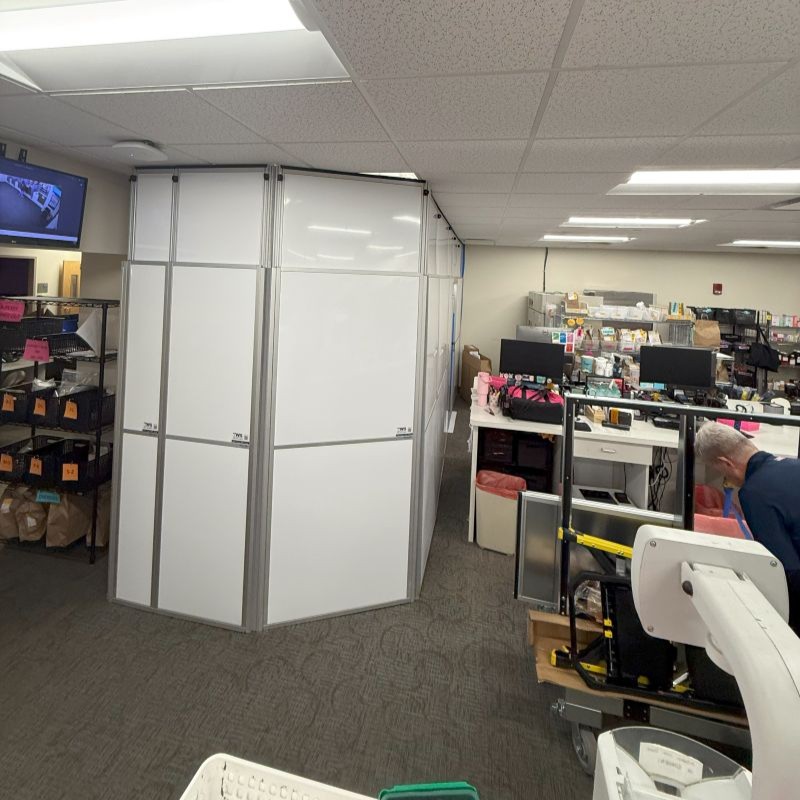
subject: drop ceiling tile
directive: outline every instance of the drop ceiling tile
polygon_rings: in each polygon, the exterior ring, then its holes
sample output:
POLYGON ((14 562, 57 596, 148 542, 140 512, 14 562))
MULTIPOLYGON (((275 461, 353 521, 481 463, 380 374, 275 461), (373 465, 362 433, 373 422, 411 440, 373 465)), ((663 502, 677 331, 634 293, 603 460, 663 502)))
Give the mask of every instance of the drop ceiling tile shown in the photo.
POLYGON ((435 199, 442 209, 463 208, 478 208, 482 207, 503 208, 506 206, 509 195, 505 193, 460 193, 434 192, 435 199))
POLYGON ((792 133, 800 133, 800 103, 798 99, 800 92, 800 63, 784 72, 741 100, 729 109, 703 126, 699 133, 710 134, 762 133, 767 134, 792 133))
POLYGON ((471 224, 454 225, 455 229, 458 236, 463 239, 472 238, 494 238, 499 229, 499 223, 469 223, 471 224))
POLYGON ((270 142, 331 142, 385 141, 389 138, 352 81, 321 83, 276 85, 259 87, 198 89, 196 93, 216 107, 247 125, 270 142))
POLYGON ((527 192, 541 194, 604 194, 619 184, 627 180, 629 173, 585 173, 567 172, 563 173, 551 172, 549 173, 525 173, 520 175, 515 188, 515 192, 522 193, 527 192))
POLYGON ((449 213, 445 212, 448 220, 452 225, 467 224, 492 224, 501 220, 503 216, 503 209, 494 208, 478 209, 467 209, 455 208, 449 213))
POLYGON ((675 196, 626 196, 622 195, 608 196, 601 194, 566 194, 516 193, 509 198, 509 208, 566 207, 579 207, 585 210, 593 209, 615 211, 659 211, 678 207, 687 198, 675 196))
POLYGON ((467 141, 444 141, 398 142, 398 148, 416 173, 420 175, 445 172, 468 172, 473 173, 508 172, 516 172, 519 167, 527 141, 521 140, 467 141))
POLYGON ((42 95, 0 96, 0 120, 13 122, 13 129, 40 139, 62 145, 102 145, 125 139, 136 138, 132 131, 86 113, 62 102, 58 99, 42 95))
POLYGON ((681 141, 677 146, 653 160, 650 167, 712 167, 741 168, 770 168, 779 166, 790 159, 800 158, 800 135, 752 136, 720 136, 692 136, 681 141))
MULTIPOLYGON (((108 146, 76 146, 70 149, 76 155, 110 164, 120 165, 131 169, 138 166, 153 166, 153 163, 141 160, 132 159, 108 146)), ((173 147, 165 146, 159 148, 168 156, 165 165, 186 165, 199 164, 208 165, 209 161, 173 147)))
POLYGON ((707 195, 705 196, 675 196, 676 207, 686 210, 745 210, 762 208, 766 205, 789 198, 789 195, 776 196, 716 195, 707 195))
POLYGON ((437 174, 420 175, 428 181, 430 187, 437 195, 441 192, 446 193, 458 192, 471 193, 477 193, 484 192, 489 193, 508 192, 512 189, 516 175, 512 173, 480 173, 476 174, 470 173, 437 174))
POLYGON ((0 78, 0 96, 28 95, 33 93, 33 91, 21 85, 5 79, 0 78))
POLYGON ((619 138, 575 139, 536 139, 522 169, 526 172, 632 171, 648 164, 657 156, 676 144, 680 140, 674 136, 642 139, 619 138))
POLYGON ((727 223, 732 222, 774 223, 773 222, 798 225, 798 229, 800 232, 800 209, 782 211, 776 210, 757 209, 759 210, 754 210, 727 212, 723 220, 727 223))
POLYGON ((766 54, 775 59, 791 59, 797 55, 800 38, 800 5, 794 0, 773 0, 759 4, 751 0, 715 0, 711 3, 692 0, 586 0, 566 54, 564 64, 570 68, 610 65, 667 64, 759 60, 766 54))
POLYGON ((418 0, 412 3, 395 0, 317 0, 316 5, 324 22, 324 30, 332 36, 357 76, 390 76, 549 69, 570 7, 570 0, 470 0, 466 2, 441 2, 437 0, 418 0))
POLYGON ((542 73, 375 80, 364 81, 363 86, 395 140, 410 141, 430 140, 501 139, 527 139, 546 83, 546 75, 542 73))
POLYGON ((188 91, 180 90, 123 92, 65 95, 59 96, 63 101, 116 124, 137 132, 141 136, 161 144, 244 143, 260 141, 257 135, 188 91))
POLYGON ((287 153, 278 146, 263 143, 255 144, 186 144, 177 149, 186 158, 207 163, 223 165, 286 163, 287 153))
POLYGON ((754 86, 776 68, 774 64, 753 64, 736 65, 664 67, 658 68, 601 70, 559 73, 539 130, 541 138, 682 135, 694 130, 713 114, 754 86))
POLYGON ((281 147, 289 154, 290 160, 283 163, 296 163, 300 161, 319 169, 329 169, 354 172, 369 172, 388 171, 399 172, 410 171, 408 166, 392 142, 335 142, 333 143, 281 143, 281 147))

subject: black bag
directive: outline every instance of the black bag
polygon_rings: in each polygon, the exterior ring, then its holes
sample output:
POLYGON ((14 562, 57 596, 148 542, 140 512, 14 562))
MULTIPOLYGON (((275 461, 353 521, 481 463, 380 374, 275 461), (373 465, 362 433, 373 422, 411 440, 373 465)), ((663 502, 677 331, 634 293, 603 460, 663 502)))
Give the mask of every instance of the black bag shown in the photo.
POLYGON ((758 368, 763 368, 769 371, 777 372, 780 365, 780 352, 769 344, 767 337, 760 325, 757 329, 757 337, 763 338, 763 343, 758 341, 751 344, 747 360, 748 365, 758 368))
POLYGON ((548 390, 539 390, 523 389, 524 398, 518 397, 505 397, 504 408, 512 419, 535 422, 548 423, 560 425, 563 421, 563 404, 551 402, 548 390))

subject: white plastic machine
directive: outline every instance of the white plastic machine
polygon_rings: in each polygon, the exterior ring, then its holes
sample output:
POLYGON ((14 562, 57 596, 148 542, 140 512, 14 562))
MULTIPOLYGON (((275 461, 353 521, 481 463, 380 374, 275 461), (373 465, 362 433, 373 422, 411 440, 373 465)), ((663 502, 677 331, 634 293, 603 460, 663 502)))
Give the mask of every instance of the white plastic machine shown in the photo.
POLYGON ((635 605, 644 629, 654 637, 704 647, 714 663, 734 676, 739 684, 750 726, 753 750, 753 775, 721 754, 682 736, 651 728, 625 728, 599 736, 593 800, 655 800, 678 797, 694 800, 788 800, 800 795, 800 640, 787 625, 789 604, 785 575, 779 561, 757 542, 645 525, 640 528, 635 541, 631 577, 635 605))

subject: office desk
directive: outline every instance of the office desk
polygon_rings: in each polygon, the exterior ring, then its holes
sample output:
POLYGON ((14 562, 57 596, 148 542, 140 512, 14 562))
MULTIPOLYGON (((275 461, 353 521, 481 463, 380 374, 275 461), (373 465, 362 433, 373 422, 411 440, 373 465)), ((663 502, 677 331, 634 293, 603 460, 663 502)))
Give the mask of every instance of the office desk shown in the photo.
MULTIPOLYGON (((649 470, 653 460, 653 448, 678 449, 678 431, 654 426, 651 422, 634 420, 629 431, 624 431, 604 427, 600 424, 588 422, 592 431, 574 431, 574 458, 579 459, 626 464, 630 471, 628 480, 629 496, 639 499, 638 505, 646 507, 649 484, 649 470)), ((471 448, 470 500, 468 526, 468 541, 475 541, 475 485, 477 472, 479 432, 481 428, 491 428, 520 433, 546 434, 555 437, 556 449, 552 493, 557 493, 560 476, 560 445, 564 429, 559 425, 514 420, 499 413, 493 414, 486 408, 473 403, 470 410, 471 448)), ((797 457, 800 429, 762 425, 760 430, 752 434, 752 441, 758 448, 780 456, 797 457)), ((731 401, 731 407, 735 407, 738 401, 731 401)))

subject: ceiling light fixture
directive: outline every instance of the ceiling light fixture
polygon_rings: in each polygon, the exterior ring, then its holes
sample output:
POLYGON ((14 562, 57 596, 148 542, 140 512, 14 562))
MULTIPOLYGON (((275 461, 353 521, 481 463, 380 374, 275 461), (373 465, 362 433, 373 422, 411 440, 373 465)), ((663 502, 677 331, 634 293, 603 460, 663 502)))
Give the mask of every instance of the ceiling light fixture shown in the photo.
POLYGON ((618 217, 594 217, 572 216, 559 227, 585 227, 608 228, 654 228, 658 229, 669 228, 682 228, 705 222, 707 221, 702 219, 680 218, 618 217))
POLYGON ((7 52, 96 45, 103 45, 300 30, 304 29, 289 0, 193 0, 189 8, 184 0, 115 0, 115 2, 100 2, 50 6, 0 12, 0 52, 7 52))
POLYGON ((741 239, 730 242, 718 246, 727 246, 757 248, 800 248, 800 241, 784 240, 772 240, 741 239))
POLYGON ((749 169, 745 170, 701 170, 641 171, 634 172, 626 182, 615 187, 607 194, 662 195, 757 195, 794 194, 800 192, 800 169, 749 169))
POLYGON ((316 231, 342 233, 357 235, 372 235, 372 231, 364 229, 358 229, 342 227, 319 225, 309 225, 307 229, 316 231))
POLYGON ((606 236, 547 234, 541 237, 539 241, 551 242, 558 242, 599 243, 607 244, 618 243, 623 243, 633 241, 634 237, 620 236, 606 236))
POLYGON ((416 174, 412 172, 366 172, 361 174, 375 176, 397 178, 408 180, 420 180, 416 174))
POLYGON ((419 225, 420 223, 420 218, 409 215, 398 215, 391 218, 396 221, 407 222, 419 225))

